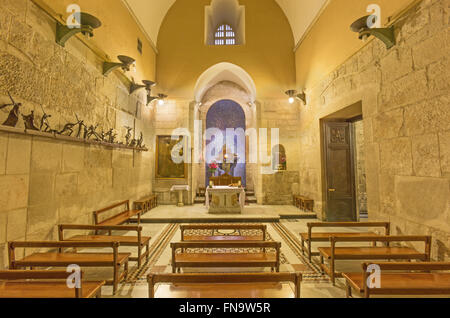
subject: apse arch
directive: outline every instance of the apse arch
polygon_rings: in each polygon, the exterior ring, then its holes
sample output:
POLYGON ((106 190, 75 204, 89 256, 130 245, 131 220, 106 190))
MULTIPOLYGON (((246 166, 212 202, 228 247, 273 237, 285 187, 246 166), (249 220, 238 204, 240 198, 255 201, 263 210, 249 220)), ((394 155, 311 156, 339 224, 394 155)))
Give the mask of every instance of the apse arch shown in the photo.
POLYGON ((244 186, 247 184, 247 173, 246 164, 247 160, 245 131, 247 127, 246 122, 246 115, 240 104, 231 99, 223 99, 216 102, 208 109, 205 122, 206 128, 211 130, 215 133, 220 132, 220 139, 216 140, 219 136, 215 135, 211 139, 207 140, 205 146, 206 150, 205 157, 205 184, 209 184, 209 180, 212 175, 209 164, 214 163, 218 164, 218 169, 213 175, 219 176, 225 173, 235 177, 240 177, 244 186), (211 147, 208 146, 213 142, 218 145, 211 147))
POLYGON ((222 62, 212 66, 202 73, 198 79, 194 89, 194 98, 197 103, 201 103, 206 92, 215 85, 221 82, 227 81, 235 83, 244 89, 249 94, 249 103, 253 103, 256 99, 256 86, 251 76, 242 68, 234 64, 226 62, 222 62))

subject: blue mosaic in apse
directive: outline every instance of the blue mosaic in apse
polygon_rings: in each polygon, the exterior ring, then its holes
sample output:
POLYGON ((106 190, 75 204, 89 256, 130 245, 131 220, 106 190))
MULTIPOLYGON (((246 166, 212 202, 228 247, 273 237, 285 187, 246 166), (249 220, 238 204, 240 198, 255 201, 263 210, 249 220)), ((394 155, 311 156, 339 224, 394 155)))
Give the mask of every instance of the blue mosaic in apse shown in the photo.
MULTIPOLYGON (((242 128, 245 132, 246 124, 245 113, 239 104, 231 100, 222 100, 215 103, 208 111, 206 121, 206 128, 217 128, 222 131, 224 137, 223 144, 224 146, 226 143, 226 132, 227 128, 237 129, 238 128, 242 128)), ((242 185, 246 185, 246 163, 237 163, 232 166, 230 175, 242 178, 242 185)), ((241 162, 246 162, 245 144, 245 140, 243 149, 238 149, 237 136, 235 138, 234 151, 239 157, 241 162)), ((206 161, 210 162, 215 159, 220 154, 212 153, 206 153, 206 161)), ((209 171, 207 163, 206 168, 206 185, 208 185, 211 174, 209 171)), ((224 174, 224 170, 219 169, 215 175, 218 176, 224 174)), ((212 141, 207 141, 207 145, 212 141)))

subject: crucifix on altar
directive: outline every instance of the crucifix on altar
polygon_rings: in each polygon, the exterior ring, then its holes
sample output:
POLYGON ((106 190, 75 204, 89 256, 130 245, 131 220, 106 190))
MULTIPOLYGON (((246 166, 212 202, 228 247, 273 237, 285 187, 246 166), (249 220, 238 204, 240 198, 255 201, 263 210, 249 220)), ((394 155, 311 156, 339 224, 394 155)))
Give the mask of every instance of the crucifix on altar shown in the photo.
POLYGON ((226 173, 227 174, 234 176, 234 170, 238 162, 239 158, 238 154, 234 153, 230 151, 229 150, 226 145, 224 145, 222 151, 223 152, 219 154, 218 162, 222 162, 219 165, 219 173, 222 174, 226 173))

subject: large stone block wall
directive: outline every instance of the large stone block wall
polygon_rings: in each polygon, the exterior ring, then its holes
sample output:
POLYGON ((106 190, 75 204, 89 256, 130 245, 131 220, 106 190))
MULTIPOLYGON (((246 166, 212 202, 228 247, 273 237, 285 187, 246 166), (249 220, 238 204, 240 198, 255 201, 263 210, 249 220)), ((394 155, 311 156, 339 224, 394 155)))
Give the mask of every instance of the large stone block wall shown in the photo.
POLYGON ((396 25, 397 45, 389 50, 377 38, 370 42, 360 51, 322 81, 307 92, 310 99, 308 107, 301 112, 300 130, 300 191, 315 198, 320 218, 325 218, 322 206, 322 195, 320 119, 362 100, 364 121, 368 206, 369 217, 373 220, 391 220, 394 234, 431 234, 433 238, 433 257, 439 259, 448 258, 450 245, 450 109, 449 105, 450 91, 450 75, 449 0, 425 0, 404 15, 396 25))
MULTIPOLYGON (((43 109, 52 116, 49 123, 60 130, 67 121, 75 121, 75 114, 84 119, 86 124, 99 124, 98 130, 114 128, 119 132, 119 138, 123 138, 125 131, 124 126, 135 127, 137 137, 142 130, 145 137, 145 144, 151 147, 150 152, 136 152, 129 150, 120 150, 71 142, 63 142, 45 138, 4 133, 0 133, 0 268, 4 268, 7 262, 6 243, 12 240, 49 240, 57 238, 57 223, 72 223, 89 224, 93 222, 92 211, 122 200, 134 199, 152 192, 153 158, 153 110, 144 105, 145 92, 129 96, 126 80, 113 74, 106 78, 102 75, 102 60, 77 39, 70 39, 65 49, 56 44, 54 38, 55 22, 30 1, 0 1, 0 104, 9 103, 8 90, 18 102, 23 103, 22 114, 28 115, 32 110, 39 119, 43 109)), ((4 110, 0 112, 0 123, 4 122, 8 114, 4 110)), ((18 127, 24 127, 20 119, 18 127)))

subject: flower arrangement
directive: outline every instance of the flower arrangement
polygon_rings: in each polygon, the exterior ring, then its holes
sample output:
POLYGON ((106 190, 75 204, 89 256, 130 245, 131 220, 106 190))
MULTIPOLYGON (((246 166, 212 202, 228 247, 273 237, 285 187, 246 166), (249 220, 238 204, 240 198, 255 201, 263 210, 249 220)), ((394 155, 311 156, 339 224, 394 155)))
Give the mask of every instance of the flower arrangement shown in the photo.
POLYGON ((218 167, 217 163, 214 162, 209 165, 209 170, 212 175, 214 175, 216 171, 218 168, 218 167))

